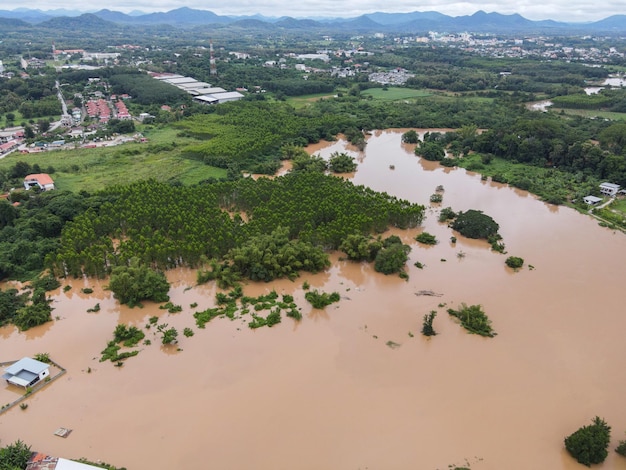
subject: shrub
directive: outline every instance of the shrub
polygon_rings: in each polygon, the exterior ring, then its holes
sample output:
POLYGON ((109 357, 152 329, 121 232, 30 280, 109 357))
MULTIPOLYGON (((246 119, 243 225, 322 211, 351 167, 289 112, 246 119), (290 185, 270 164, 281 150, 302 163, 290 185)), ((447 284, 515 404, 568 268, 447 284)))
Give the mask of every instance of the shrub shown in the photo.
POLYGON ((178 313, 182 311, 182 306, 178 305, 175 305, 171 302, 167 302, 166 304, 159 306, 159 310, 160 309, 168 310, 169 313, 178 313))
POLYGON ((60 287, 60 283, 52 274, 48 274, 39 277, 31 282, 32 289, 42 289, 45 291, 50 291, 60 287))
POLYGON ((349 155, 345 153, 334 152, 330 156, 328 164, 330 170, 335 173, 350 173, 355 171, 357 167, 357 163, 355 162, 354 158, 349 155))
POLYGON ((34 359, 41 362, 48 364, 51 362, 49 355, 49 353, 37 353, 39 354, 35 354, 34 359))
POLYGON ((146 266, 140 265, 138 259, 133 259, 130 266, 118 266, 113 268, 109 283, 108 289, 112 291, 121 304, 128 304, 131 308, 140 304, 141 300, 151 300, 157 302, 167 302, 169 299, 168 293, 170 285, 165 276, 162 272, 153 270, 146 266))
POLYGON ((452 228, 468 238, 479 239, 487 239, 496 235, 499 229, 499 225, 489 216, 483 213, 482 211, 471 209, 465 212, 459 212, 455 220, 452 225, 452 228))
POLYGON ((587 466, 602 463, 606 458, 608 454, 608 448, 610 441, 610 428, 603 419, 596 416, 593 420, 593 424, 582 427, 569 436, 564 439, 566 449, 578 462, 587 466))
POLYGON ((339 247, 339 249, 345 253, 350 260, 355 261, 370 261, 374 260, 378 252, 383 246, 383 242, 379 239, 374 239, 370 237, 359 234, 350 234, 344 239, 339 247))
POLYGON ((410 249, 409 245, 398 244, 394 244, 386 248, 381 249, 376 255, 374 267, 375 271, 385 274, 390 274, 400 272, 404 267, 408 258, 408 253, 410 249))
POLYGON ((625 457, 626 457, 626 440, 621 440, 615 450, 617 453, 625 457))
POLYGON ((428 336, 433 336, 437 334, 433 328, 432 324, 436 316, 437 312, 433 310, 429 314, 425 314, 423 320, 423 326, 421 331, 423 335, 428 336))
POLYGON ((30 447, 20 440, 18 440, 14 443, 6 446, 0 449, 0 468, 5 469, 21 469, 26 468, 28 462, 31 456, 31 451, 30 447))
POLYGON ((410 130, 402 134, 402 142, 407 143, 415 144, 419 142, 419 136, 415 130, 410 130))
POLYGON ((145 335, 141 330, 134 326, 130 326, 128 327, 124 324, 118 324, 114 331, 114 340, 116 344, 122 342, 124 346, 129 347, 134 346, 144 339, 145 335))
POLYGON ((443 197, 441 194, 435 193, 430 196, 430 202, 437 203, 441 203, 443 199, 443 197))
POLYGON ((524 261, 523 258, 511 256, 505 260, 505 264, 509 267, 514 269, 518 269, 522 267, 524 265, 524 261))
POLYGON ((161 335, 162 344, 165 345, 171 344, 177 342, 178 332, 174 327, 168 328, 168 324, 161 324, 157 326, 157 330, 161 335))
POLYGON ((456 213, 449 207, 448 207, 441 209, 440 213, 439 218, 438 217, 439 222, 445 222, 448 220, 454 219, 456 217, 456 213))
POLYGON ((422 232, 415 238, 418 242, 429 245, 433 245, 437 244, 437 241, 435 236, 426 232, 422 232))
POLYGON ((317 309, 321 309, 332 303, 340 301, 340 295, 336 291, 330 294, 313 290, 315 291, 310 291, 305 294, 305 299, 312 304, 313 307, 317 309))
POLYGON ((467 306, 465 303, 461 303, 459 310, 448 309, 447 312, 460 320, 462 326, 471 333, 473 333, 488 337, 492 337, 496 335, 491 326, 491 321, 483 311, 480 305, 467 306))

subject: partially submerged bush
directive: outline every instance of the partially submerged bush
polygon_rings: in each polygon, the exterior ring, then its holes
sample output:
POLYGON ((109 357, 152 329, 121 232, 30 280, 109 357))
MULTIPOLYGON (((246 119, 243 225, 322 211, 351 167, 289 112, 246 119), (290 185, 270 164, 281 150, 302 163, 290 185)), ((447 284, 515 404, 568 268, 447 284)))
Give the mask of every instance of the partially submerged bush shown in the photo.
POLYGON ((418 242, 429 245, 433 245, 437 244, 437 241, 435 236, 427 232, 422 232, 415 238, 418 242))
POLYGON ((459 212, 456 218, 452 224, 452 228, 468 238, 479 239, 488 239, 496 235, 499 229, 499 225, 489 216, 483 213, 482 211, 471 209, 465 212, 459 212))
POLYGON ((511 256, 505 260, 505 264, 509 267, 514 269, 518 269, 524 266, 524 262, 523 258, 511 256))
POLYGON ((336 292, 329 294, 324 292, 320 292, 316 290, 313 291, 308 291, 305 295, 305 299, 312 304, 313 307, 317 309, 321 309, 332 303, 340 301, 340 295, 336 292))
POLYGON ((433 336, 437 334, 434 329, 432 325, 435 317, 436 317, 437 312, 433 310, 429 313, 424 315, 423 320, 423 326, 421 331, 423 335, 428 336, 433 336))
POLYGON ((602 463, 608 455, 608 448, 610 441, 610 428, 603 419, 596 416, 593 421, 592 425, 583 426, 569 436, 564 439, 566 450, 580 463, 587 466, 602 463))
POLYGON ((475 305, 467 306, 465 303, 461 303, 459 310, 449 309, 446 312, 460 320, 462 326, 471 333, 478 334, 482 336, 491 337, 496 335, 491 326, 491 321, 483 311, 481 305, 475 305))

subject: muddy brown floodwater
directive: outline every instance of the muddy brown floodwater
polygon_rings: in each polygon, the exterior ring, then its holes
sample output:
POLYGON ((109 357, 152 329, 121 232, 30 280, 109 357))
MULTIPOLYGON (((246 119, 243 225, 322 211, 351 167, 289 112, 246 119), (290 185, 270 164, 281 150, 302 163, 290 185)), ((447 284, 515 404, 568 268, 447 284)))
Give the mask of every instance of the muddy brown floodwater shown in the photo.
MULTIPOLYGON (((335 254, 329 271, 292 281, 245 285, 246 296, 269 292, 292 293, 305 314, 299 324, 288 317, 272 328, 249 329, 243 320, 217 319, 197 330, 191 313, 214 304, 215 286, 194 286, 195 272, 188 270, 169 271, 172 302, 183 306, 183 312, 172 315, 152 304, 133 309, 120 306, 98 280, 69 281, 72 290, 52 292, 55 321, 21 334, 12 326, 0 328, 0 361, 48 351, 69 373, 28 400, 28 410, 13 409, 0 416, 0 440, 5 444, 20 438, 40 451, 64 457, 100 459, 131 470, 212 468, 239 470, 447 469, 449 465, 468 465, 473 469, 580 469, 563 448, 563 438, 599 415, 613 427, 610 453, 601 469, 626 469, 626 460, 611 450, 626 436, 626 407, 624 276, 626 236, 598 226, 596 221, 567 208, 545 204, 528 193, 488 181, 462 169, 448 169, 413 156, 413 147, 401 144, 401 131, 380 131, 369 137, 366 152, 359 153, 341 141, 314 146, 309 151, 327 156, 334 151, 346 151, 357 157, 359 167, 351 180, 427 206, 427 218, 421 228, 397 232, 411 247, 408 281, 375 273, 370 266, 343 261, 335 254), (161 347, 156 339, 121 368, 97 361, 118 322, 142 326, 154 314, 170 326, 194 328, 195 337, 180 336, 179 346, 161 347), (505 256, 491 251, 485 242, 459 238, 455 246, 450 243, 451 229, 437 222, 438 209, 449 206, 456 210, 480 209, 497 220, 509 255, 519 256, 535 267, 514 273, 504 265, 505 256), (498 335, 491 340, 468 334, 438 305, 456 306, 461 302, 483 305, 498 335), (322 311, 311 309, 303 299, 303 281, 320 290, 341 292, 342 300, 322 311), (420 334, 422 316, 432 310, 439 312, 433 324, 439 334, 428 340, 420 334), (423 229, 437 236, 438 246, 421 247, 412 238, 423 229), (444 186, 443 204, 428 203, 438 184, 444 186), (59 426, 74 429, 66 440, 52 435, 59 426), (432 290, 442 297, 416 296, 419 290, 432 290), (81 287, 93 287, 92 295, 80 294, 81 287), (85 313, 98 302, 102 309, 96 313, 85 313), (417 260, 426 266, 420 270, 413 266, 417 260)), ((15 391, 0 389, 2 400, 15 391)))

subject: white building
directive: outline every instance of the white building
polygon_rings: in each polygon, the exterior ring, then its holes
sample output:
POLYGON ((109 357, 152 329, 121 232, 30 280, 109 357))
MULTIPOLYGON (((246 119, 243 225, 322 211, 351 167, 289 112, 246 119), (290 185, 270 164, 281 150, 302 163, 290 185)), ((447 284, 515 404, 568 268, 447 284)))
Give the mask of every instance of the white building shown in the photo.
POLYGON ((24 188, 27 190, 36 187, 43 191, 51 190, 55 189, 54 181, 48 174, 43 173, 39 174, 31 174, 26 176, 24 180, 24 188))
POLYGON ((40 361, 27 357, 21 359, 5 369, 5 374, 1 375, 8 383, 26 388, 33 385, 42 379, 49 376, 49 365, 40 361))
POLYGON ((602 198, 601 198, 594 196, 591 195, 583 197, 583 201, 588 205, 594 205, 602 201, 602 198))
POLYGON ((612 183, 605 182, 600 184, 600 192, 604 195, 611 197, 613 197, 617 194, 620 189, 620 185, 612 183))

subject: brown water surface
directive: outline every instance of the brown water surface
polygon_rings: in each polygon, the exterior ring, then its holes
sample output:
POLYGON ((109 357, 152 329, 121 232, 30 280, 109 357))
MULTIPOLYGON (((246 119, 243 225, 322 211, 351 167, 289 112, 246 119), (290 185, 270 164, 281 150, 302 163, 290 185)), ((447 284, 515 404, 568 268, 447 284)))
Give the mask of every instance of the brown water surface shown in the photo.
POLYGON ((57 320, 22 334, 11 326, 0 328, 0 361, 47 351, 69 373, 30 399, 27 412, 15 408, 0 416, 0 439, 4 444, 21 438, 37 450, 61 456, 100 459, 134 470, 212 468, 239 470, 447 469, 449 465, 470 465, 472 469, 580 469, 563 448, 563 438, 599 414, 613 427, 611 450, 601 469, 626 469, 626 460, 612 451, 626 430, 625 313, 622 292, 626 236, 598 226, 594 220, 567 208, 548 205, 525 192, 487 181, 462 169, 446 169, 413 156, 413 147, 401 144, 399 131, 378 131, 369 137, 365 153, 348 148, 343 141, 315 145, 308 150, 326 156, 335 151, 346 151, 357 157, 359 166, 352 179, 356 183, 424 204, 428 209, 423 228, 395 232, 413 247, 408 265, 409 281, 376 273, 371 266, 344 261, 334 254, 329 271, 291 281, 245 285, 245 295, 257 295, 271 291, 292 294, 304 311, 301 323, 288 318, 272 328, 249 329, 243 320, 214 319, 204 330, 195 328, 192 312, 214 305, 214 285, 194 286, 195 272, 188 270, 169 271, 172 303, 184 306, 182 313, 170 314, 151 303, 133 310, 118 304, 97 280, 69 281, 72 290, 52 292, 57 320), (120 368, 97 361, 116 324, 121 322, 142 327, 153 314, 180 331, 189 326, 196 332, 190 339, 180 335, 179 346, 160 346, 153 329, 145 330, 153 342, 120 368), (513 272, 504 265, 505 256, 492 252, 486 242, 465 239, 436 221, 439 209, 450 205, 454 210, 481 209, 497 221, 509 254, 522 257, 535 268, 513 272), (465 333, 438 304, 453 305, 482 303, 498 335, 489 340, 465 333), (306 279, 312 288, 340 292, 342 300, 322 311, 309 308, 301 286, 306 279), (439 312, 433 325, 439 334, 427 340, 420 333, 422 316, 432 310, 439 312), (437 236, 440 244, 427 248, 412 240, 423 229, 437 236), (432 205, 427 201, 438 185, 444 185, 443 204, 432 205), (61 426, 74 429, 66 440, 52 435, 61 426), (442 297, 415 295, 429 289, 442 297), (95 290, 90 296, 79 293, 87 285, 95 290), (96 313, 85 313, 98 302, 102 309, 96 313), (426 266, 420 270, 412 265, 418 260, 426 266))

